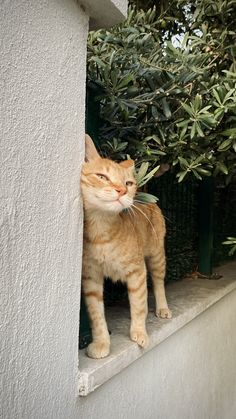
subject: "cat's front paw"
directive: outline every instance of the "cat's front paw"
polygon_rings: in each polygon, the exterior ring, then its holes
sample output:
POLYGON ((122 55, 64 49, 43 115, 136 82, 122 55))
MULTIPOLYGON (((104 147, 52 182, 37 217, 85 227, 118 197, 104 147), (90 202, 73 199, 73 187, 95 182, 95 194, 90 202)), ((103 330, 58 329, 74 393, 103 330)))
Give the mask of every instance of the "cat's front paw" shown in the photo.
POLYGON ((103 358, 109 355, 110 349, 110 344, 106 342, 92 342, 87 348, 87 355, 91 358, 97 359, 102 358, 103 358))
POLYGON ((172 312, 168 309, 170 308, 161 308, 156 311, 156 316, 162 318, 171 319, 172 317, 172 312))
POLYGON ((135 342, 140 346, 144 348, 146 348, 149 344, 149 338, 145 330, 132 330, 130 333, 131 340, 135 342))

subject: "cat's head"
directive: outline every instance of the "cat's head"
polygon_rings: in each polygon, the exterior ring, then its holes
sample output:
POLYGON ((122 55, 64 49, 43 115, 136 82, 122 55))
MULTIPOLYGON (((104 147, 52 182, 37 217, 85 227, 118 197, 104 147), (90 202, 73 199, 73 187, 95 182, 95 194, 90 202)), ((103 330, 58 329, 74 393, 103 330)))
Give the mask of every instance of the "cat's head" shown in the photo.
POLYGON ((134 164, 133 160, 127 160, 117 163, 109 159, 103 158, 99 155, 91 138, 87 134, 85 137, 85 163, 83 164, 81 176, 81 186, 84 204, 85 209, 96 210, 109 213, 118 213, 125 209, 129 208, 133 204, 133 200, 136 193, 137 187, 134 172, 134 164))

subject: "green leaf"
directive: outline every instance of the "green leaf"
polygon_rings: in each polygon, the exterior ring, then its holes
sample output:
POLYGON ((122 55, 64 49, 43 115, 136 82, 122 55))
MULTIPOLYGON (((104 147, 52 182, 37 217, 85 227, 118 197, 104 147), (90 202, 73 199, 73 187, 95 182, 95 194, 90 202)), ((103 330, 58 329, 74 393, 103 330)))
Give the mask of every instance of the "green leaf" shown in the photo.
POLYGON ((198 173, 196 169, 192 169, 192 171, 194 175, 198 180, 202 180, 202 178, 199 173, 198 173))
POLYGON ((196 131, 196 123, 194 122, 191 128, 190 136, 192 140, 194 138, 196 131))
POLYGON ((189 164, 186 159, 182 158, 184 157, 179 156, 178 159, 180 163, 183 167, 188 167, 189 165, 189 164))
POLYGON ((159 115, 159 112, 158 112, 156 107, 155 106, 151 106, 151 108, 152 116, 156 119, 158 119, 159 115))
POLYGON ((236 245, 234 246, 233 246, 229 252, 229 256, 232 256, 236 251, 236 245))
POLYGON ((235 88, 231 89, 229 91, 225 96, 223 103, 227 102, 228 98, 229 100, 230 98, 231 97, 234 92, 235 94, 235 88))
POLYGON ((140 187, 147 183, 154 175, 156 173, 160 166, 157 166, 144 176, 140 179, 139 179, 138 183, 138 187, 140 187))
POLYGON ((171 116, 171 111, 168 103, 166 99, 167 98, 163 98, 161 102, 162 102, 163 110, 166 117, 166 118, 170 118, 171 116))
POLYGON ((217 101, 221 106, 222 103, 220 97, 217 91, 218 90, 213 89, 212 91, 213 95, 217 101))
POLYGON ((190 106, 183 102, 181 102, 182 107, 184 108, 187 113, 191 116, 193 116, 193 110, 190 106))
POLYGON ((96 62, 96 65, 97 63, 99 67, 103 67, 103 69, 106 65, 99 57, 95 56, 90 59, 95 62, 96 62))
MULTIPOLYGON (((199 109, 202 105, 202 96, 199 94, 197 94, 195 98, 194 103, 195 110, 199 110, 199 109)), ((203 112, 203 109, 202 110, 203 112)))
POLYGON ((183 128, 180 133, 180 143, 182 139, 183 141, 183 137, 184 138, 188 128, 188 125, 187 125, 184 127, 183 128))
POLYGON ((223 141, 218 147, 218 151, 224 151, 231 147, 232 143, 232 140, 231 139, 227 139, 223 141))
POLYGON ((179 122, 176 124, 179 128, 188 126, 189 120, 188 118, 188 120, 184 120, 180 122, 179 122))
POLYGON ((185 172, 179 172, 177 175, 178 179, 178 183, 182 182, 186 175, 187 175, 187 171, 183 171, 185 172))
POLYGON ((156 203, 158 200, 159 199, 155 196, 151 194, 143 192, 137 192, 135 196, 134 201, 136 201, 140 202, 140 201, 144 203, 156 203))
POLYGON ((226 70, 222 70, 227 76, 231 78, 236 79, 236 73, 226 70))
POLYGON ((211 172, 209 170, 199 167, 198 167, 194 170, 196 170, 201 174, 204 176, 211 176, 211 172))
POLYGON ((223 162, 217 162, 217 166, 221 172, 222 172, 226 175, 228 174, 228 170, 226 166, 223 162))
POLYGON ((234 128, 230 128, 221 132, 220 134, 224 136, 228 136, 234 138, 236 138, 236 127, 234 128))
POLYGON ((141 181, 146 174, 149 166, 149 163, 147 162, 143 162, 145 163, 142 163, 140 167, 136 173, 136 178, 138 186, 140 181, 141 183, 141 181))
POLYGON ((155 141, 158 145, 161 145, 161 140, 158 136, 154 134, 155 135, 153 135, 146 137, 145 137, 144 141, 147 142, 151 140, 155 141))
POLYGON ((186 32, 183 38, 181 45, 182 49, 186 50, 184 49, 186 49, 189 38, 189 32, 186 32))
POLYGON ((131 74, 129 74, 126 76, 118 83, 117 88, 120 89, 125 87, 129 85, 128 84, 133 80, 133 75, 131 74))
POLYGON ((197 122, 196 124, 196 128, 197 132, 200 137, 204 137, 204 134, 199 124, 197 122))

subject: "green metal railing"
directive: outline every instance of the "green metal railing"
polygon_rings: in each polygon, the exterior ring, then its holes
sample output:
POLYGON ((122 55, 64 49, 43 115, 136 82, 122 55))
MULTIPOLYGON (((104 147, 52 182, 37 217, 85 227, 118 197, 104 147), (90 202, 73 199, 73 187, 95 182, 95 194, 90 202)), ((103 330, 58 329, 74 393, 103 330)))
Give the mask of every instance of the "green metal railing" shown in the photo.
POLYGON ((166 235, 166 246, 167 266, 166 281, 180 280, 188 273, 190 273, 197 268, 198 242, 197 228, 198 222, 198 183, 192 178, 182 183, 178 183, 175 174, 171 173, 167 173, 161 177, 156 179, 151 182, 149 188, 150 192, 157 196, 159 200, 158 204, 162 210, 165 219, 167 232, 166 235))
POLYGON ((208 275, 212 274, 213 243, 213 213, 214 191, 214 181, 212 177, 208 177, 199 182, 199 199, 198 203, 199 215, 199 223, 198 227, 199 237, 199 243, 198 266, 198 270, 201 274, 208 275))
POLYGON ((213 249, 212 262, 213 266, 218 266, 230 260, 235 258, 236 255, 229 258, 228 251, 229 253, 229 247, 221 244, 226 238, 228 236, 236 236, 236 185, 234 182, 226 187, 219 183, 215 185, 214 191, 213 212, 213 249))

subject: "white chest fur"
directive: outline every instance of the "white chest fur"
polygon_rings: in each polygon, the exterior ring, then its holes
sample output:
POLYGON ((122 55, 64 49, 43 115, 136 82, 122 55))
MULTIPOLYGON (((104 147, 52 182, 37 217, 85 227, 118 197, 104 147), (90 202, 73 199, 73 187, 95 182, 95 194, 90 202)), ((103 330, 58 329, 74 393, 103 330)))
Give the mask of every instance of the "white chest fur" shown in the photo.
POLYGON ((117 248, 117 244, 115 247, 111 242, 107 244, 99 245, 93 245, 90 249, 91 263, 97 263, 102 269, 104 276, 109 277, 114 281, 122 280, 124 276, 124 267, 122 249, 117 248))

